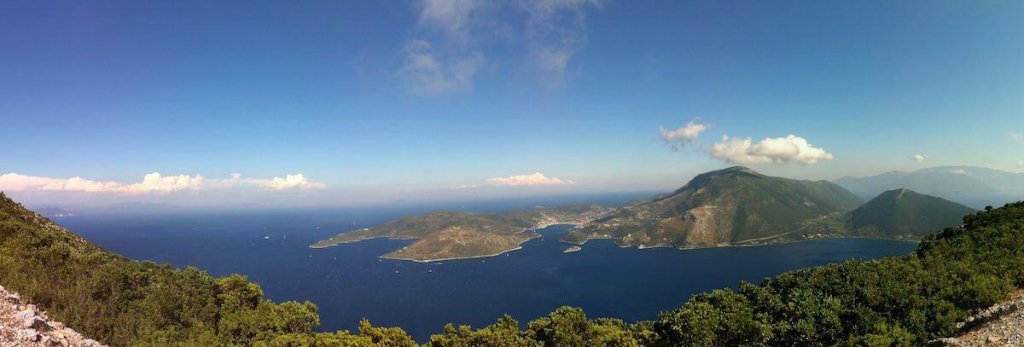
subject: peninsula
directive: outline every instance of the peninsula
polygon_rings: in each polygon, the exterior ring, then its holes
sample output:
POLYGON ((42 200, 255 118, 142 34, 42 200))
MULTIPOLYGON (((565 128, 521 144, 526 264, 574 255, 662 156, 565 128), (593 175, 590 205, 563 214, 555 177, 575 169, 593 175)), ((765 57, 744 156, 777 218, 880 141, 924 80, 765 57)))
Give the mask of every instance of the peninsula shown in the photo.
POLYGON ((520 248, 521 244, 539 235, 534 230, 557 224, 571 224, 583 227, 593 220, 610 212, 611 208, 595 205, 572 205, 554 208, 540 207, 527 210, 497 213, 438 211, 404 218, 376 226, 338 234, 330 238, 313 244, 310 248, 322 248, 376 238, 384 238, 416 241, 409 245, 381 256, 383 258, 424 262, 496 256, 520 248))

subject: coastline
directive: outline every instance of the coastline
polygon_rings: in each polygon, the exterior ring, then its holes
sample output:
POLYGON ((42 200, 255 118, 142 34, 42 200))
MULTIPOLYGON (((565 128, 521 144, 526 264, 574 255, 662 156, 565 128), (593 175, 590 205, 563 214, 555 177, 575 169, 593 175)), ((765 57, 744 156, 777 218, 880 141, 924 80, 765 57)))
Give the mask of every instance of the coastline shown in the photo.
POLYGON ((309 248, 318 249, 326 248, 331 247, 342 244, 355 243, 367 240, 383 238, 391 238, 388 236, 373 236, 371 237, 364 237, 356 239, 336 242, 325 245, 319 245, 322 241, 312 244, 308 246, 309 248))
MULTIPOLYGON (((494 257, 522 249, 522 244, 521 244, 515 248, 508 250, 502 251, 498 253, 486 255, 469 256, 463 257, 455 257, 432 259, 419 259, 396 257, 388 256, 387 254, 379 256, 378 258, 383 259, 395 260, 404 261, 410 261, 420 263, 429 263, 442 261, 459 260, 463 260, 494 257)), ((531 239, 524 241, 524 243, 527 241, 532 240, 532 237, 531 239)))
POLYGON ((388 235, 381 235, 377 236, 372 236, 362 237, 355 239, 335 242, 325 245, 320 245, 320 243, 324 241, 328 241, 331 239, 319 241, 316 243, 309 245, 308 248, 316 249, 320 249, 327 248, 343 244, 355 243, 368 240, 384 238, 391 240, 414 240, 419 239, 414 237, 396 237, 388 235))
MULTIPOLYGON (((823 240, 833 240, 856 239, 894 241, 916 243, 920 243, 921 239, 893 238, 870 236, 852 236, 828 237, 780 241, 773 242, 753 243, 748 243, 742 242, 722 244, 715 246, 702 246, 680 247, 669 245, 648 245, 640 246, 636 245, 620 244, 616 242, 616 246, 620 248, 632 248, 640 250, 662 248, 670 248, 684 251, 687 250, 695 250, 723 248, 758 247, 792 244, 804 242, 823 240)), ((561 242, 581 246, 591 240, 618 240, 617 238, 611 237, 596 237, 587 239, 583 242, 579 243, 561 240, 561 242)))
MULTIPOLYGON (((494 257, 511 252, 522 249, 524 243, 528 242, 534 239, 542 237, 540 234, 534 232, 532 235, 528 235, 528 238, 519 243, 516 247, 498 252, 493 254, 454 257, 423 259, 417 259, 405 257, 390 256, 388 255, 398 251, 396 250, 380 256, 377 258, 384 259, 410 261, 421 263, 426 263, 442 261, 484 258, 494 257)), ((532 231, 532 229, 524 229, 524 231, 532 231)))
MULTIPOLYGON (((897 237, 865 236, 851 235, 837 235, 833 237, 789 238, 791 232, 764 238, 759 238, 735 242, 723 243, 711 246, 679 246, 663 244, 640 245, 620 244, 621 239, 610 235, 589 236, 581 241, 569 241, 560 236, 557 241, 581 247, 591 240, 615 240, 616 246, 623 248, 634 248, 638 250, 660 248, 672 248, 680 250, 693 250, 732 247, 751 247, 779 245, 826 239, 870 239, 919 243, 920 239, 897 237)), ((556 225, 568 225, 579 229, 580 223, 545 221, 528 228, 523 228, 520 233, 531 232, 535 234, 520 242, 516 247, 499 251, 491 254, 460 256, 449 256, 441 258, 417 258, 393 254, 398 250, 379 256, 380 259, 386 259, 427 263, 444 261, 463 260, 493 257, 522 249, 524 243, 542 236, 536 231, 556 225)), ((321 249, 347 243, 354 243, 372 239, 385 238, 392 240, 418 240, 420 237, 410 237, 398 238, 386 235, 367 235, 356 238, 327 244, 319 242, 307 247, 314 249, 321 249)))

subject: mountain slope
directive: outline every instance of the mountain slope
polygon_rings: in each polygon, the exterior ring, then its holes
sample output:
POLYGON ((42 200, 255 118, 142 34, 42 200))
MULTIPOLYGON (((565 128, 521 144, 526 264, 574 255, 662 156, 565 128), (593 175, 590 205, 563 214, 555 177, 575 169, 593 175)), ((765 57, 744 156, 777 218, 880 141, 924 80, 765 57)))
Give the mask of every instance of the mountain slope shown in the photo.
POLYGON ((807 231, 812 224, 819 225, 823 220, 836 218, 860 204, 860 200, 850 192, 830 182, 798 180, 766 176, 744 167, 733 167, 698 175, 683 187, 670 194, 619 209, 581 229, 567 234, 563 240, 578 243, 595 238, 614 238, 622 245, 645 247, 661 246, 678 247, 711 247, 771 239, 799 231, 807 231))
POLYGON ((932 232, 960 224, 962 216, 975 212, 974 209, 937 197, 921 194, 908 189, 898 189, 884 192, 878 196, 851 212, 850 221, 852 230, 856 232, 879 236, 892 237, 903 236, 920 237, 932 232))
POLYGON ((402 331, 368 326, 360 328, 360 336, 343 331, 335 333, 317 333, 320 322, 316 306, 309 302, 290 301, 277 304, 265 299, 261 288, 240 275, 217 278, 193 267, 180 270, 168 265, 131 260, 104 250, 42 216, 26 209, 0 192, 0 285, 20 294, 21 298, 44 309, 49 317, 71 326, 85 335, 112 346, 164 346, 173 345, 194 346, 255 345, 302 345, 299 341, 319 341, 324 345, 350 345, 367 346, 380 341, 397 346, 414 346, 413 341, 402 331))

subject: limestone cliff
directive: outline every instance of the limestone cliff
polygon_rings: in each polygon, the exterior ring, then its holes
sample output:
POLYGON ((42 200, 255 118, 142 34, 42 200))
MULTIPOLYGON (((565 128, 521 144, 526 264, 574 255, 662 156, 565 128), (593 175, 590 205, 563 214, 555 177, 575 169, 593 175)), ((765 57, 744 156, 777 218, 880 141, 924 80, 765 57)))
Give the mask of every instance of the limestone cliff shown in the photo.
POLYGON ((96 341, 84 337, 72 329, 59 322, 49 320, 45 313, 40 311, 35 305, 24 303, 17 294, 8 292, 0 285, 0 346, 23 347, 45 346, 50 347, 100 347, 105 346, 96 341))

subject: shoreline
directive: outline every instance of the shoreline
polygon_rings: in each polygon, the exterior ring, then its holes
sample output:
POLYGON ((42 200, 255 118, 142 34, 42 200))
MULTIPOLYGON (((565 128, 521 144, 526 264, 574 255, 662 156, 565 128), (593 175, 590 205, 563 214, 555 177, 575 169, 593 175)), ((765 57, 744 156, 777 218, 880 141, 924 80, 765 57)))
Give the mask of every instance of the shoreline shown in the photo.
POLYGON ((393 251, 378 257, 379 259, 383 259, 407 261, 411 261, 421 263, 427 263, 451 260, 463 260, 494 257, 522 249, 524 244, 534 239, 543 237, 538 233, 534 232, 532 235, 528 235, 528 238, 521 242, 514 248, 502 251, 497 253, 484 255, 479 255, 459 257, 453 257, 434 259, 419 259, 396 257, 388 256, 388 254, 398 251, 393 251))
POLYGON ((338 242, 327 245, 318 246, 319 242, 309 245, 308 248, 315 249, 320 249, 327 248, 335 246, 342 244, 357 243, 363 241, 377 239, 385 238, 391 240, 415 240, 419 238, 404 238, 396 237, 385 235, 380 236, 376 236, 364 237, 356 239, 343 241, 338 242))
MULTIPOLYGON (((723 248, 757 247, 785 245, 806 242, 828 240, 872 240, 920 243, 922 240, 908 239, 891 238, 868 236, 844 236, 840 237, 834 237, 806 239, 787 241, 759 243, 732 243, 715 246, 705 246, 679 247, 668 245, 647 245, 643 246, 614 244, 620 248, 630 248, 640 250, 662 248, 670 248, 683 251, 690 250, 697 250, 723 248)), ((599 238, 589 238, 582 243, 578 243, 562 240, 562 242, 575 245, 582 246, 588 241, 593 240, 618 240, 617 238, 611 237, 601 237, 599 238)))
MULTIPOLYGON (((733 244, 721 246, 699 247, 677 247, 661 245, 655 246, 646 246, 642 247, 636 246, 629 246, 615 245, 621 248, 630 248, 638 250, 654 249, 659 248, 669 248, 681 251, 723 248, 757 247, 786 245, 812 241, 825 240, 845 240, 860 239, 904 242, 919 243, 919 240, 913 240, 886 238, 867 237, 837 237, 833 238, 823 238, 763 244, 733 244)), ((442 261, 464 260, 495 257, 500 255, 519 250, 523 248, 521 243, 519 247, 493 254, 462 257, 452 257, 436 259, 418 259, 395 257, 390 257, 386 255, 379 256, 380 259, 385 259, 403 261, 409 261, 419 263, 430 263, 442 261)), ((602 238, 594 240, 614 240, 614 238, 602 238)), ((569 242, 561 241, 570 244, 578 246, 583 245, 569 242)), ((527 242, 533 239, 533 237, 523 242, 527 242)), ((566 251, 562 253, 572 253, 566 251)))
MULTIPOLYGON (((377 258, 402 261, 408 261, 420 263, 429 263, 442 261, 459 260, 464 260, 495 257, 504 254, 519 250, 523 248, 521 244, 519 246, 513 249, 503 251, 499 253, 492 254, 486 255, 468 256, 464 257, 456 257, 433 259, 427 259, 425 260, 409 258, 394 257, 390 257, 385 254, 377 258)), ((524 241, 524 243, 527 241, 532 240, 532 237, 531 239, 524 241)))
MULTIPOLYGON (((618 244, 619 238, 610 236, 588 237, 581 242, 567 241, 560 237, 557 241, 576 246, 581 247, 591 240, 614 240, 617 247, 622 248, 631 248, 639 250, 662 248, 670 248, 680 250, 694 250, 737 247, 755 247, 781 245, 820 240, 859 239, 895 241, 919 243, 921 239, 892 238, 873 236, 856 236, 856 235, 802 239, 761 241, 765 238, 719 244, 714 246, 688 246, 681 247, 670 245, 655 244, 651 245, 640 245, 618 244)), ((525 243, 541 236, 538 230, 557 225, 567 225, 579 227, 577 223, 564 223, 542 223, 530 228, 524 228, 520 233, 532 232, 536 234, 519 243, 517 247, 486 255, 460 256, 437 258, 419 259, 407 257, 388 255, 396 251, 379 256, 378 259, 384 259, 425 263, 495 257, 504 254, 522 249, 525 243)), ((322 249, 348 243, 355 243, 367 240, 383 238, 391 240, 416 240, 420 238, 396 238, 389 236, 368 236, 356 239, 333 243, 328 245, 320 245, 314 244, 307 247, 314 249, 322 249)), ((785 237, 788 234, 780 234, 771 238, 785 237)))

